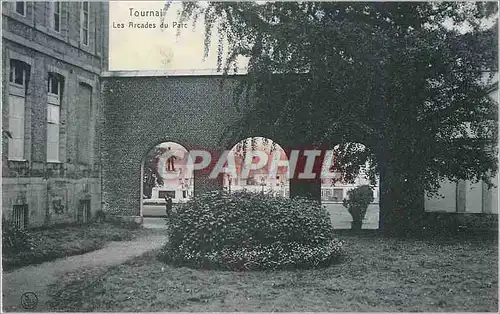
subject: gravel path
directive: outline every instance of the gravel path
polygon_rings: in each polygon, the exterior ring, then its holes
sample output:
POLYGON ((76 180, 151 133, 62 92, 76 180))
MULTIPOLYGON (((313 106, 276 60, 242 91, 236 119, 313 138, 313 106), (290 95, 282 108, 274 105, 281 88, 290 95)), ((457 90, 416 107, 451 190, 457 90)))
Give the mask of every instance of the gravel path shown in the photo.
POLYGON ((38 298, 38 306, 32 310, 38 312, 44 308, 44 304, 48 301, 47 290, 47 286, 57 281, 59 277, 67 273, 82 268, 101 266, 109 266, 121 264, 128 260, 141 255, 149 251, 160 248, 167 240, 166 236, 158 235, 149 235, 133 241, 115 242, 110 242, 102 249, 81 255, 69 257, 37 265, 29 266, 8 272, 3 272, 2 285, 2 307, 4 312, 23 312, 30 311, 21 307, 21 296, 26 292, 34 292, 38 298))

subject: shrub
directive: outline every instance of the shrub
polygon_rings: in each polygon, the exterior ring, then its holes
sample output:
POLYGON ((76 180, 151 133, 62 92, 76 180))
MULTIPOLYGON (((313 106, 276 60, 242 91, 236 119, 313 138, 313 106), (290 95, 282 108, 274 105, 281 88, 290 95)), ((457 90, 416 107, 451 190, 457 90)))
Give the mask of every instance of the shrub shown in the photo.
POLYGON ((373 202, 374 198, 372 188, 368 185, 362 185, 351 190, 347 192, 347 198, 343 200, 343 206, 347 208, 353 219, 351 226, 351 230, 360 230, 362 226, 362 222, 364 218, 369 204, 373 202))
POLYGON ((5 219, 5 217, 2 217, 2 248, 3 254, 11 254, 23 251, 33 251, 36 247, 36 243, 34 238, 26 229, 22 229, 14 225, 5 219))
POLYGON ((230 194, 221 191, 202 195, 180 206, 172 218, 169 230, 169 241, 160 254, 161 259, 174 265, 183 266, 237 270, 252 269, 303 268, 329 265, 341 256, 341 244, 333 238, 333 228, 327 211, 317 202, 299 198, 287 199, 245 192, 239 192, 230 194))

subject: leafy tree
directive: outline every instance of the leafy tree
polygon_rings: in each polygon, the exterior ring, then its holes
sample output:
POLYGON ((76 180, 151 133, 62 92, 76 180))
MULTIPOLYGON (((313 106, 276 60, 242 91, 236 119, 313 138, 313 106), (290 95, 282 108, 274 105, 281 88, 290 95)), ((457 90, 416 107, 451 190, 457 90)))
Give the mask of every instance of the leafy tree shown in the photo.
POLYGON ((249 130, 270 129, 274 134, 301 139, 302 143, 331 147, 340 143, 338 154, 350 161, 343 170, 347 176, 356 177, 360 165, 371 162, 370 177, 380 176, 380 228, 390 232, 414 225, 415 215, 421 215, 423 193, 435 195, 442 179, 483 180, 491 185, 491 174, 497 171, 497 103, 487 95, 491 84, 482 80, 485 70, 497 70, 497 21, 489 28, 482 26, 484 20, 497 13, 497 3, 405 2, 370 3, 322 2, 268 2, 264 5, 247 2, 212 2, 205 7, 183 2, 182 20, 205 15, 205 51, 207 55, 213 29, 228 40, 228 46, 218 45, 218 65, 226 74, 237 67, 236 56, 241 55, 249 58, 248 73, 239 92, 252 89, 252 105, 233 128, 232 137, 239 138, 249 130), (354 150, 350 142, 363 143, 367 147, 364 151, 354 150), (223 64, 223 54, 229 55, 223 64))
POLYGON ((147 198, 151 198, 152 194, 152 189, 157 185, 163 185, 164 181, 163 178, 159 172, 158 166, 160 158, 166 151, 166 148, 157 146, 155 148, 149 151, 146 157, 144 166, 143 187, 143 193, 147 198))

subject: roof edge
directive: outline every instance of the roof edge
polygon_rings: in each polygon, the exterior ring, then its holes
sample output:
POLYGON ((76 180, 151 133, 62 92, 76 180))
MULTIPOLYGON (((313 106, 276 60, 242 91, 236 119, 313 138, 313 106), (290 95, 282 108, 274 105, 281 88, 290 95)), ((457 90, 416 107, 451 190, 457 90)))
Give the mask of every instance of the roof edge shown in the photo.
MULTIPOLYGON (((194 69, 190 70, 188 69, 186 70, 127 70, 105 71, 101 72, 101 77, 167 77, 190 76, 226 76, 222 71, 218 71, 215 69, 194 69)), ((228 73, 227 76, 237 76, 246 75, 247 73, 246 69, 242 69, 236 73, 232 72, 228 73)))

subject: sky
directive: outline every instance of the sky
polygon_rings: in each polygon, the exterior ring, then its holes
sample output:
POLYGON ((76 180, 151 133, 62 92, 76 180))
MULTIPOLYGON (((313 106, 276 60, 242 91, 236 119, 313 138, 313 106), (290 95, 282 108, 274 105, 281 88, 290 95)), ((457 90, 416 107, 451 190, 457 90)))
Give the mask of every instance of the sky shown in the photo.
MULTIPOLYGON (((134 1, 110 1, 109 38, 109 71, 126 70, 167 70, 184 72, 215 70, 217 66, 217 45, 218 39, 215 29, 212 35, 212 41, 209 56, 204 61, 204 40, 205 36, 204 21, 201 16, 195 29, 190 21, 181 30, 180 36, 177 36, 177 29, 173 28, 178 19, 178 12, 182 5, 180 1, 172 1, 171 6, 165 18, 165 22, 170 28, 160 28, 161 17, 141 17, 131 16, 131 11, 141 11, 162 10, 166 2, 161 0, 152 1, 142 0, 134 1), (131 27, 130 23, 137 24, 155 24, 156 28, 147 28, 131 27)), ((238 61, 239 68, 245 68, 249 61, 241 57, 238 61)), ((495 19, 485 21, 485 25, 491 25, 495 19)), ((459 29, 466 31, 468 27, 461 25, 459 29)), ((451 23, 448 21, 444 24, 451 27, 451 23)), ((199 1, 202 6, 207 1, 199 1)), ((266 1, 255 1, 260 4, 266 1)))
MULTIPOLYGON (((177 71, 210 70, 217 69, 217 38, 213 36, 211 51, 207 59, 203 61, 204 47, 204 20, 200 18, 195 29, 191 22, 187 22, 187 28, 181 28, 181 35, 177 37, 177 29, 173 28, 175 22, 178 22, 178 11, 181 7, 181 2, 173 2, 165 17, 165 22, 170 28, 160 28, 161 17, 142 17, 130 16, 131 9, 139 11, 160 10, 164 8, 165 1, 110 1, 109 36, 109 65, 110 71, 125 70, 173 70, 177 71), (156 28, 145 28, 131 27, 130 23, 141 24, 147 23, 155 24, 156 28)), ((242 58, 241 68, 247 65, 242 58)))

